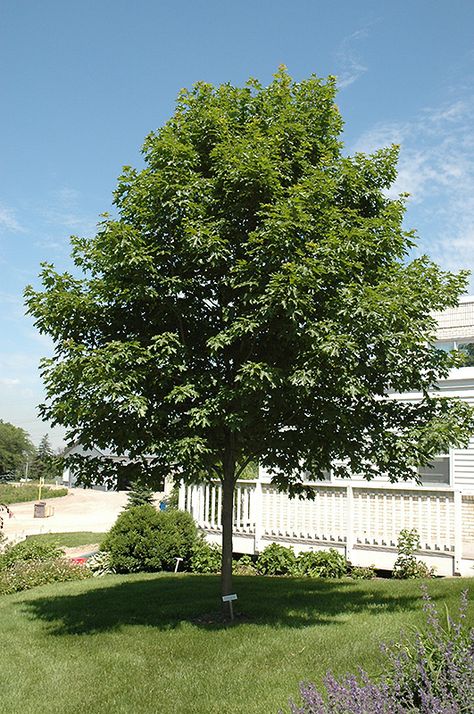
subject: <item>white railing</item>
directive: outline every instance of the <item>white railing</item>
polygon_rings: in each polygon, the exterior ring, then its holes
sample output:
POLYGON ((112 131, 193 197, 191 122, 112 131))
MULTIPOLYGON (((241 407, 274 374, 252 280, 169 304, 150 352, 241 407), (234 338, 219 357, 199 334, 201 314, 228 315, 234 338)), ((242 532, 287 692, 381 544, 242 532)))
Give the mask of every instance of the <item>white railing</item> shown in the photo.
MULTIPOLYGON (((400 531, 405 528, 416 528, 420 536, 421 548, 425 553, 451 555, 454 560, 454 573, 462 556, 463 538, 462 531, 463 505, 461 492, 449 487, 422 488, 407 484, 382 484, 353 482, 310 484, 315 500, 291 498, 270 483, 262 480, 239 480, 236 487, 234 505, 234 535, 253 536, 254 541, 253 552, 258 552, 269 542, 275 540, 296 544, 333 546, 343 548, 348 559, 352 559, 354 549, 369 548, 380 550, 394 550, 400 531)), ((222 492, 220 482, 196 486, 180 486, 180 507, 190 512, 200 527, 208 533, 219 533, 222 492)))

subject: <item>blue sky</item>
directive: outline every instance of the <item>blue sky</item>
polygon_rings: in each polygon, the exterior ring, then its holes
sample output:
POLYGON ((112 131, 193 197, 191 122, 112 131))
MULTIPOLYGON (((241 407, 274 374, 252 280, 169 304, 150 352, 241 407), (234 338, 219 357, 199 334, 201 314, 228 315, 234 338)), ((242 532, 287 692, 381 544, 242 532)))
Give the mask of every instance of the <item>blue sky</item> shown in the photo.
MULTIPOLYGON (((470 0, 408 0, 396 2, 392 0, 295 0, 291 3, 278 0, 183 0, 174 2, 159 0, 82 0, 78 2, 59 0, 3 0, 0 9, 0 326, 0 417, 26 429, 36 443, 50 428, 38 420, 36 407, 43 397, 37 362, 52 349, 47 339, 37 334, 30 319, 24 316, 22 293, 27 282, 36 285, 40 261, 50 261, 60 270, 70 267, 68 236, 93 234, 99 214, 111 208, 111 195, 123 164, 140 165, 140 148, 146 133, 162 125, 172 112, 177 91, 198 81, 242 83, 251 75, 267 83, 280 63, 286 64, 295 80, 312 74, 337 74, 339 85, 338 101, 345 123, 346 151, 368 151, 393 142, 401 144, 399 176, 394 190, 411 192, 405 225, 418 229, 420 251, 427 252, 446 269, 474 268, 474 2, 470 0)), ((63 433, 58 429, 53 432, 53 443, 60 447, 63 433)))

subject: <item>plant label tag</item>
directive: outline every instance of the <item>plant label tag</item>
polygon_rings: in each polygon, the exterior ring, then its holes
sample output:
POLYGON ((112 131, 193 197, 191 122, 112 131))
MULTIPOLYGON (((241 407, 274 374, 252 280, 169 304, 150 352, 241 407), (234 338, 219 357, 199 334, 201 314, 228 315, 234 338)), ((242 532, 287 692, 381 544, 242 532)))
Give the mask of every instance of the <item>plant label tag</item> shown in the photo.
POLYGON ((222 601, 225 602, 229 602, 235 600, 237 600, 237 595, 235 594, 228 594, 230 595, 222 596, 222 601))

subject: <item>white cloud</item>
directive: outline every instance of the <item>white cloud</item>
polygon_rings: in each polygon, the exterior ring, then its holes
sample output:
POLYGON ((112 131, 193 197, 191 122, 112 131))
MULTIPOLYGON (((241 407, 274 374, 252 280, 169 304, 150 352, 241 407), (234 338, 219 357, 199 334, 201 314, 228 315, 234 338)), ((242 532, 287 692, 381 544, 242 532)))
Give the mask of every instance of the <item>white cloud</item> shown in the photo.
POLYGON ((343 39, 336 53, 336 61, 339 68, 337 75, 337 82, 339 89, 343 89, 351 85, 367 72, 368 68, 361 59, 359 54, 356 49, 356 43, 368 37, 368 29, 364 28, 354 32, 350 35, 343 39))
POLYGON ((447 269, 456 270, 463 268, 474 270, 474 97, 466 97, 438 107, 424 109, 409 122, 380 124, 375 126, 361 136, 351 149, 351 153, 358 151, 372 152, 376 149, 393 143, 401 145, 397 180, 389 192, 393 196, 405 191, 410 194, 408 205, 408 223, 415 219, 414 225, 420 228, 420 248, 447 269))
POLYGON ((15 305, 22 305, 22 301, 19 296, 11 293, 7 293, 0 290, 0 304, 15 305))
POLYGON ((15 213, 12 209, 0 204, 0 229, 4 228, 3 229, 9 232, 22 232, 24 229, 18 221, 16 217, 15 213))
MULTIPOLYGON (((83 233, 87 233, 94 230, 96 224, 88 216, 84 216, 80 209, 80 202, 81 194, 76 190, 69 187, 62 187, 52 192, 51 200, 46 207, 43 207, 42 212, 44 219, 51 225, 66 229, 70 231, 75 231, 83 233)), ((47 245, 44 247, 52 247, 50 242, 46 241, 47 245)), ((58 243, 56 239, 54 247, 58 247, 58 243)))
POLYGON ((16 378, 0 378, 0 385, 9 387, 13 386, 18 385, 20 384, 20 380, 16 378))
POLYGON ((10 352, 0 352, 0 370, 12 372, 21 372, 24 377, 37 380, 38 378, 36 373, 38 368, 39 358, 38 354, 32 354, 32 349, 27 352, 18 352, 14 351, 10 352))
POLYGON ((55 239, 50 239, 52 240, 35 241, 35 246, 43 248, 60 249, 64 247, 64 244, 59 241, 55 239))

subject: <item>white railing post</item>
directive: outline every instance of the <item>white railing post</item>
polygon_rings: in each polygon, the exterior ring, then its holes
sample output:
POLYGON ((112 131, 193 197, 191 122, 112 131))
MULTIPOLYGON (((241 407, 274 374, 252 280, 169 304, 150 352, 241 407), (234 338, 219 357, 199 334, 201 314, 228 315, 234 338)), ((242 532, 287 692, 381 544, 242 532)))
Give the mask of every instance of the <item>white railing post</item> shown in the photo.
POLYGON ((205 515, 205 487, 202 483, 199 487, 199 498, 198 502, 199 506, 199 515, 198 522, 201 527, 204 527, 205 515))
POLYGON ((261 541, 263 533, 263 495, 262 484, 259 478, 257 480, 251 497, 253 502, 251 511, 253 514, 255 531, 254 532, 254 552, 256 553, 260 552, 261 546, 261 541))
POLYGON ((454 574, 460 574, 461 570, 461 565, 463 544, 462 527, 463 526, 462 519, 462 491, 457 488, 454 492, 454 574))
POLYGON ((186 498, 186 486, 184 482, 185 481, 180 481, 179 489, 178 502, 178 509, 183 511, 185 510, 186 498))
POLYGON ((354 514, 353 491, 352 484, 348 484, 346 488, 346 504, 347 508, 346 535, 346 559, 350 562, 352 562, 354 539, 354 514))

